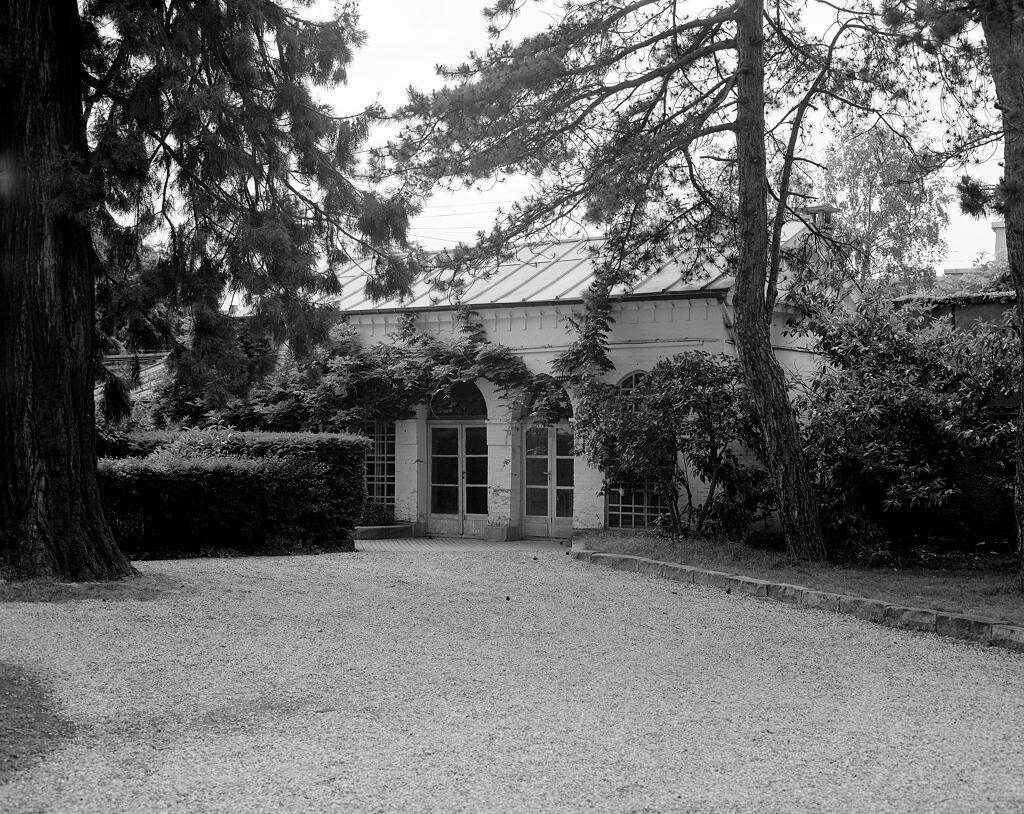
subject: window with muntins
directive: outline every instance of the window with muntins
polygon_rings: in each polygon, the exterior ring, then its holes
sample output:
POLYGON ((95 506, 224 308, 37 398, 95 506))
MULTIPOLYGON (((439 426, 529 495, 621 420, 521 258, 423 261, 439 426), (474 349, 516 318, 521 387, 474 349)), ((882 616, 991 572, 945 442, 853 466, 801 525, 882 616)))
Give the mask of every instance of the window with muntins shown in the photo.
POLYGON ((620 383, 618 387, 620 393, 623 398, 633 402, 636 398, 634 393, 638 386, 643 382, 647 375, 645 371, 637 371, 625 377, 620 383))
MULTIPOLYGON (((670 513, 669 505, 653 481, 646 480, 636 482, 612 484, 607 486, 605 493, 606 523, 607 527, 628 529, 653 527, 660 516, 670 513)), ((619 391, 622 398, 634 405, 639 397, 636 391, 648 374, 643 371, 636 371, 625 377, 619 384, 619 391)))
POLYGON ((393 507, 395 503, 395 451, 396 439, 394 422, 378 421, 365 426, 362 431, 372 440, 372 446, 366 457, 365 479, 368 503, 393 507))
POLYGON ((644 481, 639 483, 619 484, 610 485, 606 490, 606 525, 610 528, 632 529, 653 527, 658 518, 670 512, 668 504, 652 482, 644 481))

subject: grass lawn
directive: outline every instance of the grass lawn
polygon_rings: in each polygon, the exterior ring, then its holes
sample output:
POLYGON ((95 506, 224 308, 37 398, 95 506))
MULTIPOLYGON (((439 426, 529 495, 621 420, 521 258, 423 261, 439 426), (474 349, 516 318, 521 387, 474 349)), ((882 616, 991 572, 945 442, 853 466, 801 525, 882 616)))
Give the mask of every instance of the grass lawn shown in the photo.
POLYGON ((1024 595, 1019 592, 1015 574, 1009 564, 1004 568, 954 569, 846 567, 800 563, 779 552, 754 549, 738 543, 695 540, 672 541, 649 534, 607 531, 574 536, 575 545, 602 552, 629 554, 796 585, 829 592, 866 597, 912 607, 922 607, 1024 624, 1024 595))

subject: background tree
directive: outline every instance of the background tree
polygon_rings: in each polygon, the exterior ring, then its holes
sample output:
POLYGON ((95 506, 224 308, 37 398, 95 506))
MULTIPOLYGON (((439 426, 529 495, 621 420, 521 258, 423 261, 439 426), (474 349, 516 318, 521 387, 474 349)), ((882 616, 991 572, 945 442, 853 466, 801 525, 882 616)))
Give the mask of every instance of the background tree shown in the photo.
POLYGON ((949 183, 939 174, 924 174, 917 151, 908 146, 907 139, 920 141, 913 131, 898 136, 882 124, 856 116, 838 131, 825 155, 820 187, 823 199, 839 207, 841 225, 855 249, 853 255, 859 282, 877 279, 899 294, 911 293, 935 281, 935 264, 945 255, 946 245, 942 235, 948 225, 949 183))
POLYGON ((99 279, 106 327, 123 331, 127 340, 150 329, 161 304, 191 320, 190 340, 175 356, 178 367, 191 372, 215 369, 205 357, 193 365, 188 356, 218 347, 226 319, 219 309, 225 290, 238 291, 250 308, 256 333, 290 341, 299 353, 326 333, 328 314, 318 299, 337 290, 333 267, 357 250, 373 255, 373 283, 400 290, 417 264, 404 250, 409 205, 403 197, 378 198, 356 184, 357 151, 376 111, 340 118, 317 100, 313 87, 344 82, 347 63, 362 38, 352 6, 342 3, 332 18, 314 23, 293 10, 304 5, 268 0, 90 0, 80 10, 75 0, 12 0, 0 8, 0 94, 6 115, 0 130, 4 191, 0 205, 0 309, 0 373, 3 377, 0 434, 0 569, 6 575, 94 579, 127 574, 130 567, 116 552, 98 502, 92 433, 93 284, 99 279), (135 295, 114 297, 130 285, 135 295))
MULTIPOLYGON (((825 556, 816 507, 783 374, 771 348, 771 325, 785 253, 781 237, 786 220, 802 219, 803 202, 793 191, 805 187, 813 161, 806 146, 805 116, 813 104, 825 115, 907 93, 905 85, 875 66, 893 64, 879 54, 891 45, 861 9, 846 10, 824 38, 806 33, 797 3, 738 0, 698 10, 673 0, 565 2, 560 19, 544 31, 515 44, 501 41, 444 73, 453 84, 430 95, 414 93, 399 114, 411 124, 378 164, 380 174, 399 173, 424 189, 437 182, 466 184, 505 173, 528 173, 537 179, 537 193, 510 209, 477 245, 452 252, 447 265, 456 273, 470 267, 473 256, 499 256, 512 242, 575 225, 597 225, 606 235, 591 302, 602 305, 613 288, 676 256, 694 273, 708 262, 735 273, 735 336, 778 499, 781 523, 792 553, 812 558, 825 556)), ((518 2, 501 0, 489 12, 496 25, 517 11, 518 2)), ((594 318, 607 324, 609 309, 597 308, 594 318)), ((597 347, 576 356, 599 360, 597 347)), ((832 237, 808 222, 808 228, 824 240, 832 237)))

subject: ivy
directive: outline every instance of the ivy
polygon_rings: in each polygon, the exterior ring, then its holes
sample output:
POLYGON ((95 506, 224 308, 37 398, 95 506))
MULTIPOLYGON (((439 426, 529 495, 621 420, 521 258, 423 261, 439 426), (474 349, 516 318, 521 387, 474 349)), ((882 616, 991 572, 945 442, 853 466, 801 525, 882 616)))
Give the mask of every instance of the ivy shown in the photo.
POLYGON ((453 338, 440 339, 419 329, 414 313, 404 315, 388 342, 364 347, 353 328, 343 323, 333 329, 330 343, 303 360, 290 356, 265 381, 253 388, 247 397, 233 401, 226 409, 209 413, 207 420, 219 420, 242 429, 337 431, 376 421, 392 421, 412 417, 416 406, 450 398, 457 385, 486 378, 512 406, 539 420, 554 421, 569 416, 569 404, 560 383, 548 374, 532 374, 519 355, 506 346, 490 342, 474 312, 461 309, 456 312, 457 333, 453 338))

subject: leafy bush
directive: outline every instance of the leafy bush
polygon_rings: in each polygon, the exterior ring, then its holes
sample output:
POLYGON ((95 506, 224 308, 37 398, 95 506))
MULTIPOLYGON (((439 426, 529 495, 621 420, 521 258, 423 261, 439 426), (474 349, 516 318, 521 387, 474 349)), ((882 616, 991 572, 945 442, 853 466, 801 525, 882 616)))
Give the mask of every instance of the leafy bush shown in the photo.
POLYGON ((703 531, 705 535, 736 540, 746 540, 754 523, 769 517, 776 505, 775 493, 768 471, 761 466, 749 466, 732 459, 727 465, 728 469, 719 479, 720 489, 708 498, 703 531))
POLYGON ((615 385, 585 379, 580 387, 581 401, 575 420, 576 440, 590 461, 603 472, 608 483, 652 482, 671 510, 670 525, 674 534, 688 533, 701 534, 712 517, 717 530, 737 528, 765 512, 761 492, 747 494, 745 487, 755 479, 735 454, 739 445, 756 446, 756 434, 738 361, 730 356, 692 352, 659 361, 626 397, 615 385), (694 507, 690 475, 696 475, 709 487, 706 499, 700 510, 694 507), (685 517, 677 509, 677 499, 680 489, 687 497, 685 517))
POLYGON ((108 425, 97 428, 96 439, 96 453, 98 458, 116 458, 143 457, 151 452, 156 448, 146 444, 139 444, 128 434, 113 429, 108 425))
POLYGON ((963 473, 976 468, 978 459, 990 462, 986 493, 1003 496, 1004 512, 1011 518, 1012 468, 1001 460, 1012 447, 1012 425, 999 408, 1011 394, 1019 361, 1012 332, 1004 326, 981 324, 969 330, 955 329, 949 321, 913 305, 898 310, 878 298, 860 302, 855 312, 820 311, 810 325, 818 337, 823 363, 796 402, 804 417, 804 445, 816 483, 823 521, 837 554, 867 562, 887 561, 926 537, 966 540, 976 535, 977 525, 971 521, 971 506, 965 503, 963 473))
POLYGON ((369 441, 353 435, 302 433, 241 433, 215 429, 133 434, 127 437, 129 452, 149 451, 148 456, 101 461, 100 471, 105 509, 123 550, 135 556, 193 556, 212 548, 251 552, 259 550, 283 550, 298 545, 351 548, 352 530, 362 512, 365 499, 364 458, 369 441))

